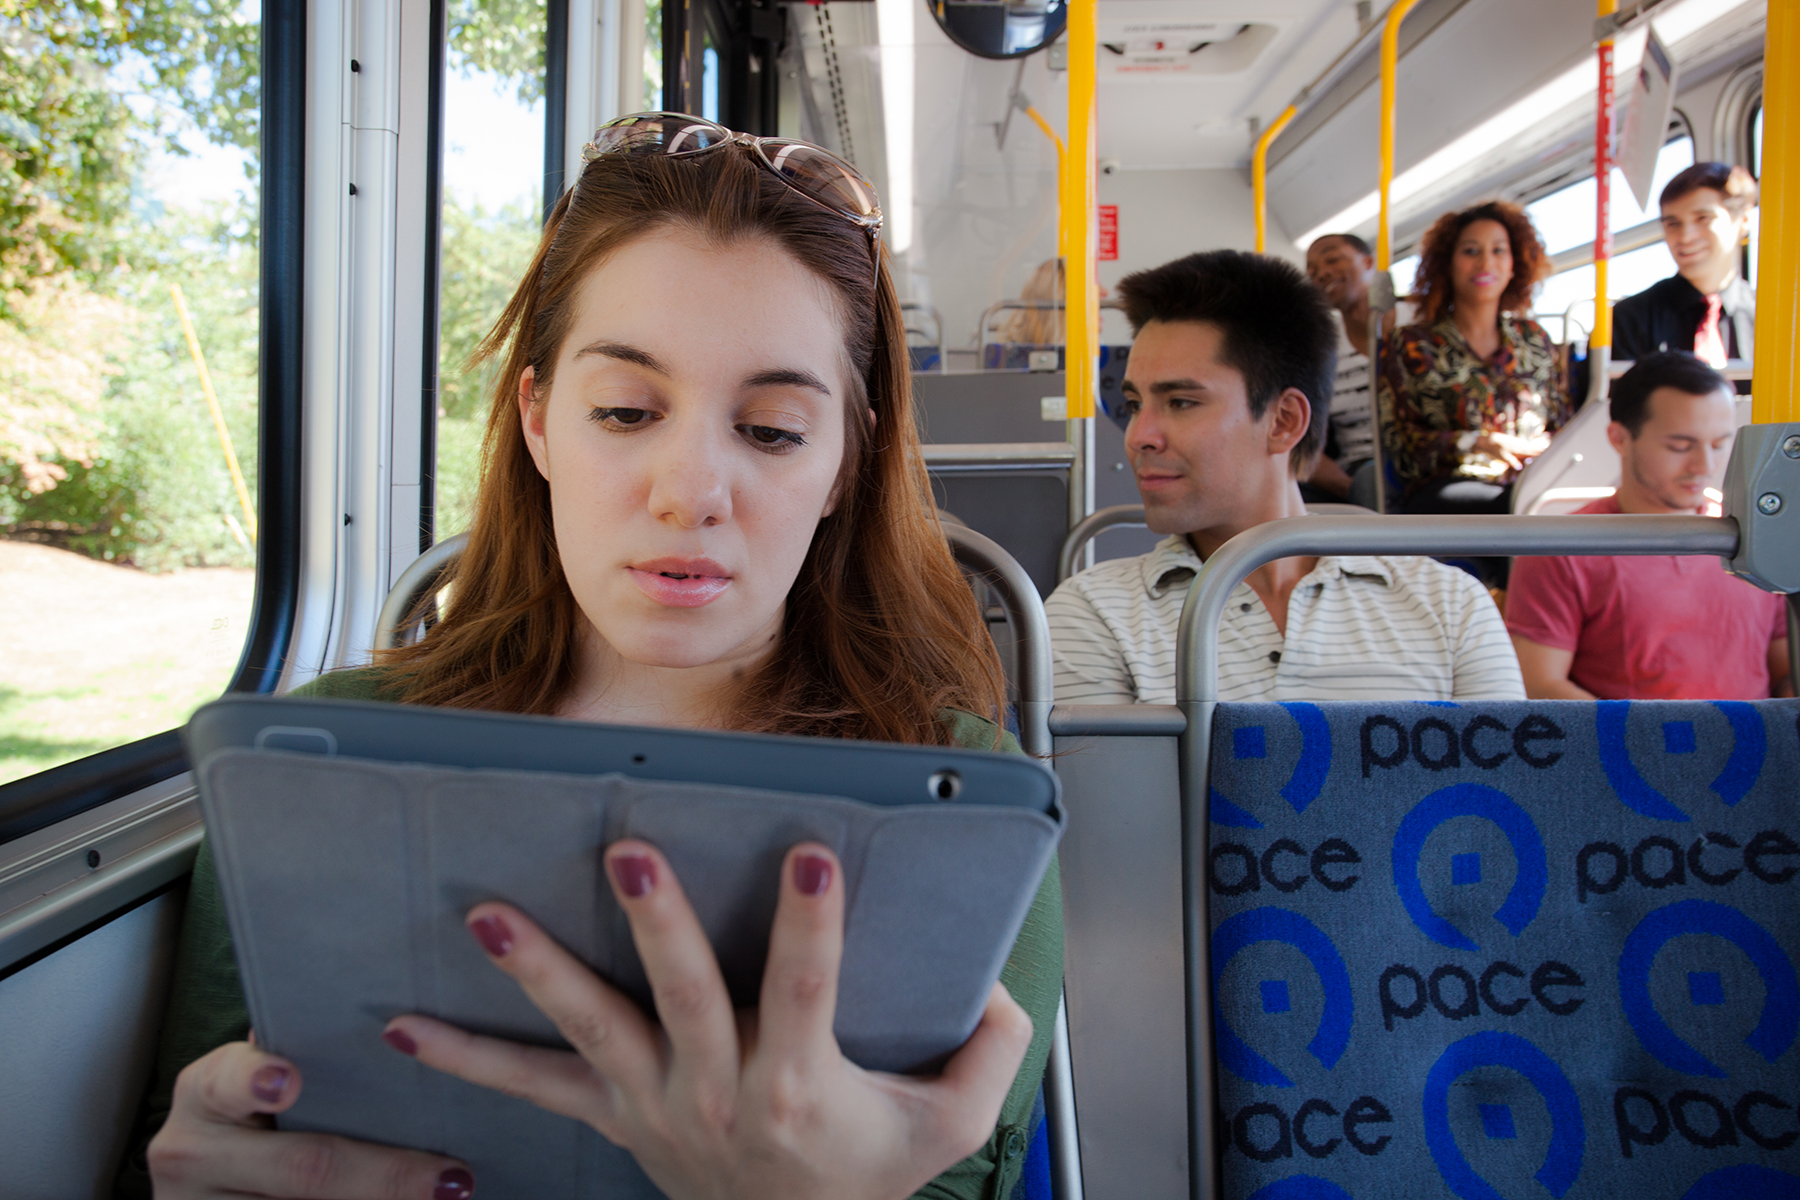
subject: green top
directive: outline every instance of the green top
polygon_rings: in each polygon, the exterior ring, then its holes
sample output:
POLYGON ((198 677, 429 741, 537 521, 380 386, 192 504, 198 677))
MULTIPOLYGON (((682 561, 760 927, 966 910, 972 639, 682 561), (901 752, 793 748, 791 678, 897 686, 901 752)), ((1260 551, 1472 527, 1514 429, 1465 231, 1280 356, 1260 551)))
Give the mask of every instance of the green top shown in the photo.
MULTIPOLYGON (((174 1079, 185 1066, 221 1044, 247 1038, 249 1022, 210 848, 203 842, 194 867, 174 970, 173 985, 149 1093, 140 1111, 137 1135, 117 1182, 119 1197, 146 1198, 152 1195, 144 1150, 169 1113, 174 1079)), ((1032 1019, 1034 1031, 1025 1060, 1008 1094, 994 1132, 981 1149, 936 1178, 916 1195, 931 1200, 1006 1200, 1021 1176, 1035 1098, 1045 1067, 1061 989, 1063 932, 1059 867, 1052 859, 1000 979, 1032 1019)), ((380 667, 329 673, 294 691, 295 695, 361 700, 398 700, 380 667)), ((957 746, 992 749, 999 731, 1001 750, 1021 752, 1015 738, 975 715, 953 710, 945 718, 957 746)))

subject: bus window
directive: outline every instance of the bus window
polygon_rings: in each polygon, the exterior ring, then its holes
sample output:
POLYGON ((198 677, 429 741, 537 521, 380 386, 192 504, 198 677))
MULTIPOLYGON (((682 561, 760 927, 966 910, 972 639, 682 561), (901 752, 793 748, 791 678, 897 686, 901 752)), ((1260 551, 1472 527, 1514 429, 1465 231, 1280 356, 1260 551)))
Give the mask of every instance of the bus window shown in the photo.
POLYGON ((1750 123, 1750 156, 1752 173, 1760 180, 1763 146, 1763 126, 1764 114, 1763 105, 1758 101, 1750 123))
POLYGON ((643 53, 643 99, 640 108, 644 111, 663 111, 662 0, 649 0, 645 5, 645 39, 643 53))
POLYGON ((95 22, 75 3, 34 4, 14 13, 8 37, 24 51, 0 57, 0 82, 8 97, 0 147, 13 169, 0 174, 9 241, 0 251, 0 785, 173 727, 228 686, 244 645, 255 583, 257 470, 260 6, 250 1, 234 9, 170 0, 95 22))
MULTIPOLYGON (((1551 256, 1593 240, 1595 220, 1595 183, 1591 175, 1531 202, 1525 207, 1544 241, 1546 250, 1551 256)), ((1684 134, 1667 142, 1659 153, 1646 207, 1638 204, 1620 168, 1612 171, 1610 228, 1614 234, 1659 219, 1658 195, 1674 175, 1694 162, 1693 140, 1684 134)))
MULTIPOLYGON (((1594 240, 1595 182, 1590 176, 1525 205, 1552 256, 1594 240)), ((1542 286, 1535 300, 1536 317, 1554 338, 1567 341, 1570 336, 1583 336, 1592 326, 1595 272, 1591 261, 1552 275, 1542 286), (1573 327, 1565 330, 1565 315, 1572 319, 1573 327)), ((1638 204, 1619 168, 1612 172, 1610 227, 1615 235, 1658 220, 1658 195, 1671 178, 1694 161, 1694 143, 1685 133, 1667 142, 1659 153, 1646 207, 1638 204)), ((1632 295, 1675 273, 1675 264, 1658 231, 1646 231, 1642 236, 1650 241, 1616 246, 1609 267, 1609 290, 1614 300, 1632 295)))
POLYGON ((516 6, 498 0, 468 1, 452 9, 444 84, 441 251, 439 317, 439 403, 436 435, 435 532, 439 539, 467 529, 471 520, 481 441, 493 380, 492 367, 467 370, 469 359, 507 302, 536 249, 542 219, 545 160, 544 46, 546 23, 543 2, 516 6))

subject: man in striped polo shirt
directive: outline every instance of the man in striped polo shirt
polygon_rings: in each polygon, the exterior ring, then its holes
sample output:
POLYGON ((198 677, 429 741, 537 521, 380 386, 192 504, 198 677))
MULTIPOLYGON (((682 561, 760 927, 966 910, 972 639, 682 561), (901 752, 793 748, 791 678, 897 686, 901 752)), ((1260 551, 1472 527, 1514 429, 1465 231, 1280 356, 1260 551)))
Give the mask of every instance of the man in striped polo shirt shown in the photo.
MULTIPOLYGON (((1126 444, 1151 530, 1168 535, 1147 555, 1107 561, 1064 582, 1046 602, 1054 651, 1057 703, 1174 703, 1177 622, 1187 589, 1205 557, 1235 535, 1262 522, 1305 515, 1297 480, 1309 472, 1322 446, 1332 387, 1336 333, 1326 300, 1293 266, 1271 257, 1213 250, 1127 276, 1117 290, 1136 334, 1125 378, 1126 444)), ((1233 593, 1220 628, 1220 698, 1227 701, 1524 699, 1524 688, 1507 632, 1489 595, 1473 577, 1424 557, 1328 556, 1281 559, 1259 569, 1233 593)))

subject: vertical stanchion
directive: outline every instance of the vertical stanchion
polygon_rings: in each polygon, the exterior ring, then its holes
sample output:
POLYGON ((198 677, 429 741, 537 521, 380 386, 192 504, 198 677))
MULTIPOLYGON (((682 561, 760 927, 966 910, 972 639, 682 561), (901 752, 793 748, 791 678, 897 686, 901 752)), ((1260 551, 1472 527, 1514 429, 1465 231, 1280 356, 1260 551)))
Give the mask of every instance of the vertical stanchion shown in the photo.
POLYGON ((1379 124, 1379 212, 1376 253, 1377 283, 1371 290, 1371 312, 1369 338, 1369 375, 1376 511, 1387 512, 1387 490, 1384 433, 1379 397, 1380 348, 1382 327, 1386 313, 1392 310, 1396 302, 1389 272, 1392 264, 1390 194, 1394 172, 1395 106, 1399 26, 1417 0, 1394 0, 1386 15, 1381 38, 1380 59, 1381 78, 1379 124))
POLYGON ((1787 186, 1786 168, 1791 159, 1800 168, 1800 30, 1800 11, 1791 3, 1770 4, 1765 39, 1763 87, 1763 135, 1758 262, 1758 278, 1762 283, 1757 300, 1756 320, 1759 332, 1752 397, 1753 419, 1757 424, 1800 421, 1800 396, 1796 396, 1795 338, 1800 335, 1800 303, 1791 284, 1800 265, 1800 192, 1787 186))
POLYGON ((1297 110, 1295 105, 1289 104, 1258 138, 1254 148, 1251 167, 1255 229, 1255 251, 1259 254, 1265 253, 1266 231, 1266 160, 1268 147, 1295 115, 1297 110))
MULTIPOLYGON (((1764 281, 1756 315, 1764 336, 1758 347, 1752 393, 1753 421, 1758 424, 1800 421, 1800 398, 1795 397, 1796 367, 1794 340, 1800 332, 1800 307, 1792 287, 1783 287, 1779 281, 1792 280, 1800 262, 1800 194, 1786 186, 1786 167, 1790 159, 1800 163, 1800 47, 1800 13, 1793 4, 1779 3, 1769 6, 1765 39, 1763 91, 1763 133, 1758 260, 1758 279, 1764 281)), ((1800 593, 1787 596, 1790 682, 1800 695, 1800 593)))
POLYGON ((1095 267, 1097 252, 1097 0, 1072 0, 1067 10, 1069 132, 1062 170, 1060 243, 1065 255, 1065 358, 1068 437, 1077 454, 1069 478, 1070 528, 1092 509, 1092 448, 1098 366, 1099 316, 1095 267))
POLYGON ((1395 84, 1397 71, 1398 35, 1401 23, 1417 0, 1395 0, 1386 14, 1381 42, 1381 79, 1379 129, 1379 224, 1377 232, 1377 269, 1387 271, 1391 265, 1391 246, 1390 191, 1394 171, 1395 109, 1395 84))
MULTIPOLYGON (((1610 181, 1615 105, 1613 75, 1614 40, 1610 35, 1599 39, 1597 54, 1598 72, 1595 148, 1596 208, 1595 263, 1595 320, 1589 344, 1589 376, 1588 403, 1604 402, 1609 392, 1612 336, 1612 318, 1609 291, 1609 262, 1612 246, 1610 226, 1610 181)), ((1597 15, 1602 23, 1615 14, 1615 0, 1597 0, 1597 15)))

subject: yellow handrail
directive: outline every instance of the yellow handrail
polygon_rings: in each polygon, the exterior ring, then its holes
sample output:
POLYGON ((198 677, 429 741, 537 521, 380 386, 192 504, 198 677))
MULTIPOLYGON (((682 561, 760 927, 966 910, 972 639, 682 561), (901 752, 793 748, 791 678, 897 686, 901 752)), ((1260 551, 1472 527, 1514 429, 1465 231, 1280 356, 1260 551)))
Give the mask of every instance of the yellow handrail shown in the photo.
POLYGON ((1786 167, 1800 147, 1800 17, 1793 3, 1769 4, 1765 40, 1763 88, 1763 145, 1760 190, 1760 244, 1758 253, 1757 340, 1752 404, 1755 423, 1800 422, 1800 398, 1796 397, 1795 339, 1800 333, 1800 309, 1791 283, 1800 264, 1800 194, 1787 186, 1786 167))
POLYGON ((1289 104, 1259 137, 1254 148, 1252 160, 1252 180, 1255 227, 1255 251, 1260 254, 1265 252, 1266 208, 1266 157, 1269 144, 1296 115, 1296 105, 1289 104))
MULTIPOLYGON (((1611 142, 1614 114, 1613 73, 1614 40, 1610 37, 1599 40, 1597 52, 1598 74, 1595 169, 1596 186, 1595 289, 1595 322, 1589 341, 1590 349, 1610 348, 1612 340, 1612 318, 1609 294, 1609 261, 1611 253, 1610 203, 1611 142)), ((1615 13, 1616 0, 1597 0, 1598 16, 1603 19, 1615 13)))
POLYGON ((178 284, 171 283, 170 289, 183 330, 198 371, 202 387, 236 493, 245 515, 247 528, 252 542, 256 537, 257 527, 255 513, 233 446, 232 440, 211 380, 183 294, 178 284))
POLYGON ((1066 268, 1066 365, 1067 416, 1072 419, 1092 418, 1095 414, 1099 321, 1095 268, 1097 252, 1097 0, 1070 0, 1067 19, 1068 43, 1069 133, 1062 174, 1061 219, 1066 268))
POLYGON ((1390 189, 1394 173, 1395 95, 1398 49, 1398 35, 1400 23, 1418 0, 1396 0, 1387 11, 1381 41, 1381 79, 1379 124, 1380 138, 1380 167, 1379 186, 1380 208, 1377 236, 1376 267, 1386 272, 1391 265, 1390 220, 1390 189))

